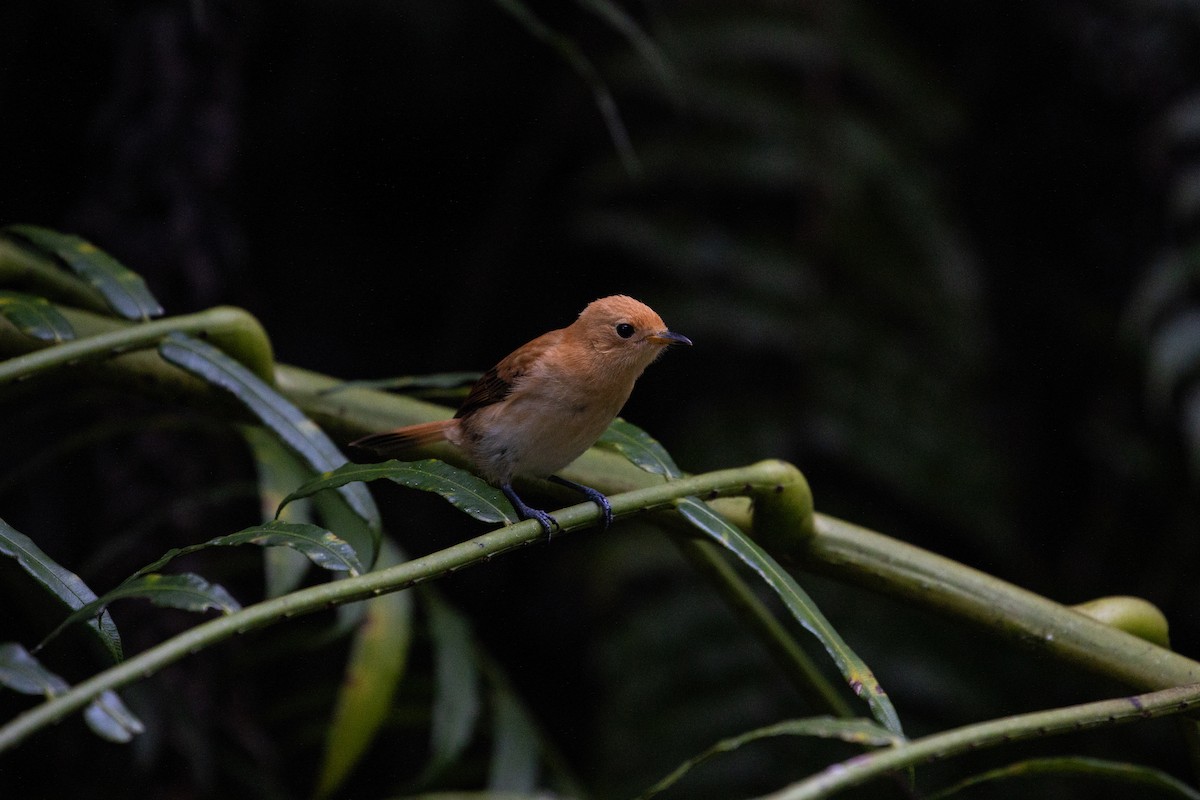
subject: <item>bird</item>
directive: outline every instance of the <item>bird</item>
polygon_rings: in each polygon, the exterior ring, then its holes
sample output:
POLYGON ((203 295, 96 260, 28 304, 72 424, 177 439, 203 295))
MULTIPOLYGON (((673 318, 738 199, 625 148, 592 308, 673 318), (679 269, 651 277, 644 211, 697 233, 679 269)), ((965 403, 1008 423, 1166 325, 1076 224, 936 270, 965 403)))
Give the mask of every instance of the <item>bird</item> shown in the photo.
POLYGON ((611 503, 601 491, 555 475, 594 444, 622 409, 642 372, 671 345, 692 345, 690 338, 668 329, 660 316, 645 304, 625 295, 613 295, 590 302, 571 325, 543 334, 513 351, 477 380, 453 418, 417 424, 366 436, 350 443, 351 448, 391 459, 415 447, 446 440, 457 447, 485 480, 501 489, 521 519, 536 519, 549 540, 558 523, 549 513, 526 504, 513 489, 513 480, 525 477, 545 478, 583 494, 600 508, 603 529, 613 522, 611 503))

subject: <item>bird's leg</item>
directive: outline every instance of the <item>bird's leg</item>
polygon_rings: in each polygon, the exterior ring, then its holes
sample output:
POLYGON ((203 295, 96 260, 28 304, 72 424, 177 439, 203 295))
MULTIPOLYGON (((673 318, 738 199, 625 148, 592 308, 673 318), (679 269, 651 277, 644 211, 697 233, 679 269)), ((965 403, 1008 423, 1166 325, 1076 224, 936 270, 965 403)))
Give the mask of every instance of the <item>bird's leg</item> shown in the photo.
POLYGON ((544 530, 548 540, 552 537, 553 529, 558 523, 553 517, 543 510, 535 509, 524 503, 510 484, 502 484, 500 488, 513 506, 519 516, 523 519, 536 519, 544 530))
POLYGON ((600 509, 602 517, 601 522, 602 530, 606 529, 612 524, 614 517, 610 502, 604 494, 595 489, 555 475, 549 475, 549 480, 576 491, 582 494, 595 503, 600 509))

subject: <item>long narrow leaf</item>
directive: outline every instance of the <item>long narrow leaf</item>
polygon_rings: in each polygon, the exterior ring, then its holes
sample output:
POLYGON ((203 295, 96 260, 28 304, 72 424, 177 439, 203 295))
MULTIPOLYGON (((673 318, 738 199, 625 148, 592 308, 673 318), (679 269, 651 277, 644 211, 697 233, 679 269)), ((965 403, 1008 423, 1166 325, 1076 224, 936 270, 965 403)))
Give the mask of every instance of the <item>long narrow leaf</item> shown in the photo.
POLYGON ((470 473, 436 459, 411 462, 392 460, 376 464, 345 464, 300 487, 287 496, 280 505, 280 511, 293 501, 309 496, 326 489, 346 486, 351 483, 387 479, 406 487, 436 493, 460 510, 481 521, 513 523, 518 521, 508 502, 498 490, 470 473))
POLYGON ((679 81, 678 74, 666 57, 662 50, 642 28, 633 17, 620 6, 610 0, 576 0, 580 5, 590 10, 626 38, 645 62, 657 75, 663 86, 677 102, 682 102, 682 96, 678 85, 679 81))
POLYGON ((93 732, 105 739, 119 743, 126 743, 145 731, 144 725, 125 705, 118 695, 111 690, 104 692, 84 709, 84 718, 86 723, 93 732))
POLYGON ((665 448, 655 439, 639 427, 635 426, 621 418, 616 418, 598 440, 598 443, 615 449, 643 470, 672 479, 681 478, 683 474, 665 448))
POLYGON ((1138 787, 1137 798, 1146 798, 1145 791, 1152 791, 1157 795, 1200 800, 1200 792, 1161 770, 1141 765, 1084 757, 1050 757, 1025 760, 972 776, 946 789, 927 796, 927 800, 941 800, 952 797, 973 786, 994 781, 1043 776, 1075 776, 1098 779, 1110 784, 1125 783, 1138 787))
POLYGON ((419 783, 426 783, 436 778, 462 754, 473 737, 481 709, 480 677, 470 631, 464 618, 433 593, 424 593, 430 633, 434 650, 434 701, 431 731, 431 758, 419 783))
POLYGON ((727 549, 758 574, 781 599, 800 625, 817 637, 855 693, 865 700, 877 721, 897 735, 903 735, 900 721, 888 697, 872 672, 842 638, 792 576, 780 567, 775 560, 740 530, 695 497, 687 497, 676 502, 676 508, 685 519, 727 549))
POLYGON ((111 308, 124 318, 132 320, 145 320, 162 315, 163 307, 150 292, 144 280, 108 254, 80 237, 33 225, 20 224, 6 227, 3 232, 19 237, 35 247, 57 257, 73 271, 101 293, 111 308))
POLYGON ((725 739, 685 762, 641 795, 637 800, 647 800, 668 789, 682 778, 691 770, 718 755, 736 750, 745 745, 762 739, 783 736, 804 736, 838 740, 866 746, 885 746, 899 744, 903 739, 873 722, 863 719, 841 719, 830 717, 818 717, 781 722, 725 739))
MULTIPOLYGON (((0 554, 11 558, 55 599, 73 611, 82 608, 96 600, 97 596, 78 576, 59 565, 43 552, 31 539, 0 520, 0 554)), ((122 659, 121 639, 115 624, 106 611, 88 623, 97 640, 111 655, 115 662, 122 659)))
POLYGON ((318 394, 327 395, 351 389, 361 388, 393 391, 398 392, 422 392, 432 390, 444 390, 468 387, 480 378, 481 372, 451 372, 425 375, 406 376, 378 379, 369 379, 345 381, 318 392, 318 394))
POLYGON ((130 598, 144 598, 158 606, 175 608, 195 612, 201 612, 212 609, 228 614, 240 610, 240 604, 220 585, 212 584, 195 574, 186 573, 175 575, 147 574, 130 579, 95 600, 81 607, 69 616, 41 642, 40 648, 70 625, 94 617, 115 600, 130 598))
MULTIPOLYGON (((261 518, 265 523, 275 519, 275 511, 289 491, 312 477, 312 471, 307 467, 267 429, 259 426, 247 425, 240 428, 253 458, 258 481, 261 518)), ((301 554, 289 548, 272 547, 264 550, 265 591, 268 597, 277 597, 292 591, 300 585, 312 563, 301 554)), ((306 499, 289 506, 279 519, 286 522, 311 524, 313 519, 312 500, 306 499)), ((325 520, 327 525, 332 524, 330 520, 325 520)))
POLYGON ((491 694, 492 728, 493 749, 489 766, 488 790, 494 792, 531 793, 536 789, 540 762, 540 743, 538 733, 524 708, 506 686, 493 686, 491 694))
POLYGON ((0 313, 22 333, 39 341, 60 342, 75 338, 75 331, 69 322, 54 305, 45 298, 14 291, 0 291, 0 313))
MULTIPOLYGON (((46 668, 22 646, 16 643, 0 643, 0 685, 23 694, 53 697, 66 692, 70 687, 61 677, 46 668)), ((110 690, 104 692, 85 709, 84 715, 86 723, 97 735, 114 742, 125 743, 144 731, 144 726, 127 708, 116 693, 110 690)))
MULTIPOLYGON (((317 781, 316 797, 321 798, 332 795, 359 762, 380 730, 390 710, 394 694, 404 674, 412 638, 413 603, 411 592, 391 592, 365 602, 364 616, 355 633, 330 725, 327 729, 323 762, 317 781)), ((384 568, 403 562, 403 554, 385 537, 381 549, 378 568, 384 568)))
POLYGON ((553 29, 544 21, 522 0, 492 0, 503 10, 512 16, 529 34, 555 50, 560 56, 588 86, 625 168, 632 176, 641 173, 641 166, 630 141, 629 136, 610 89, 592 62, 573 39, 553 29))
MULTIPOLYGON (((159 347, 164 359, 231 393, 317 473, 326 473, 345 463, 346 459, 324 432, 289 401, 239 363, 211 345, 188 336, 176 333, 168 336, 159 347)), ((336 489, 343 500, 364 523, 361 531, 338 529, 338 533, 351 544, 365 564, 372 564, 377 554, 381 529, 379 513, 368 491, 360 485, 347 485, 336 489)))
POLYGON ((303 555, 313 563, 325 569, 357 575, 365 571, 353 549, 343 540, 331 532, 319 526, 302 523, 290 523, 275 520, 197 544, 170 550, 160 558, 136 572, 134 578, 157 571, 177 557, 210 548, 252 544, 264 547, 288 547, 303 555))

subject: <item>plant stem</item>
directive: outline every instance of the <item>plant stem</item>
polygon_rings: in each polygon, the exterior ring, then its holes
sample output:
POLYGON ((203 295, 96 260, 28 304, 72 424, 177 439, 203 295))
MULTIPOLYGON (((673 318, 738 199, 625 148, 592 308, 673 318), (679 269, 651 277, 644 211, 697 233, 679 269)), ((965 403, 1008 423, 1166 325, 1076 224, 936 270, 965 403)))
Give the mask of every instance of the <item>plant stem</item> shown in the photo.
POLYGON ((104 359, 126 352, 155 346, 169 333, 178 331, 212 339, 215 344, 269 382, 274 380, 274 367, 270 345, 265 333, 255 318, 243 310, 230 307, 217 307, 195 314, 167 318, 139 324, 122 326, 23 354, 0 362, 0 384, 28 378, 42 371, 89 361, 104 359))
POLYGON ((804 780, 764 797, 759 800, 813 800, 831 797, 836 793, 892 772, 919 764, 1014 741, 1076 732, 1102 726, 1128 723, 1155 717, 1184 712, 1200 704, 1200 683, 1150 693, 1013 716, 971 725, 913 740, 904 744, 855 757, 829 767, 804 780))
POLYGON ((1034 593, 951 560, 832 517, 817 514, 815 538, 795 553, 803 567, 926 607, 942 614, 974 622, 992 631, 1059 660, 1078 665, 1091 672, 1114 679, 1139 690, 1158 689, 1200 682, 1200 663, 1098 621, 1034 593))
MULTIPOLYGON (((27 711, 0 728, 0 752, 9 749, 33 733, 78 710, 105 691, 115 689, 152 674, 164 666, 225 639, 288 618, 406 588, 488 560, 497 555, 540 540, 544 535, 537 521, 524 521, 477 537, 414 560, 371 573, 311 587, 252 605, 234 613, 202 623, 82 682, 66 692, 27 711)), ((620 515, 668 506, 673 500, 690 495, 725 494, 743 492, 763 493, 765 499, 782 495, 774 490, 795 471, 783 462, 767 461, 743 468, 711 472, 610 497, 613 512, 620 515)), ((591 501, 553 513, 565 533, 598 521, 599 509, 591 501)))

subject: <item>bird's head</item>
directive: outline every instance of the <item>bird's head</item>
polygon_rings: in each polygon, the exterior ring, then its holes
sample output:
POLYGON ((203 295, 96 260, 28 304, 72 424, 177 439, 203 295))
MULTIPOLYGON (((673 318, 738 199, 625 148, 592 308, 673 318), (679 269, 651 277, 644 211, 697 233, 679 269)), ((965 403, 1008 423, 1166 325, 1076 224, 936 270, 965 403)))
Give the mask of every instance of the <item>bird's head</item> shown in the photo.
POLYGON ((628 296, 617 295, 599 299, 589 304, 581 313, 573 326, 595 351, 604 355, 605 360, 639 372, 656 359, 671 344, 692 345, 687 337, 669 330, 659 315, 646 305, 628 296))

